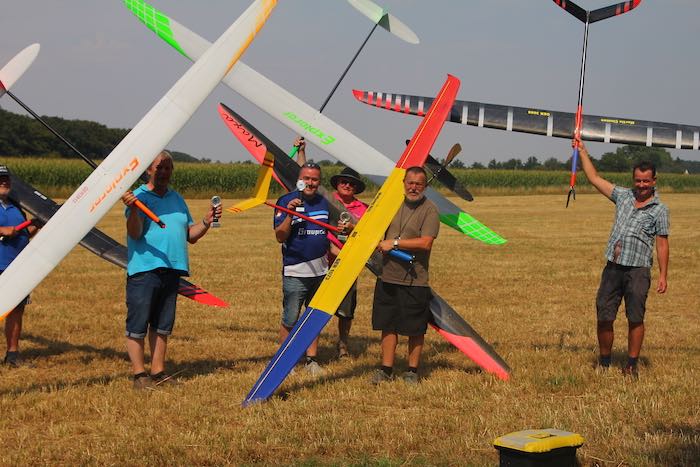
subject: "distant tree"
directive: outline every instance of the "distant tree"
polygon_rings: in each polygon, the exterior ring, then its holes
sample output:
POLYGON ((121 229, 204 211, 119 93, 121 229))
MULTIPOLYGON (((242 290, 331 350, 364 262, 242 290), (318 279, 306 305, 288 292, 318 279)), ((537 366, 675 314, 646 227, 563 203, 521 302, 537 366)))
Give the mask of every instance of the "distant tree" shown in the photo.
POLYGON ((532 170, 537 169, 541 167, 541 165, 536 157, 532 156, 530 156, 526 161, 523 167, 526 170, 532 170))
POLYGON ((487 167, 489 169, 496 169, 500 168, 500 164, 497 162, 495 158, 489 161, 487 167))
MULTIPOLYGON (((458 169, 461 169, 466 168, 465 164, 460 160, 459 159, 455 159, 451 162, 450 167, 458 169)), ((444 163, 444 159, 440 161, 443 165, 444 163)))
POLYGON ((486 168, 482 163, 478 162, 473 162, 471 166, 472 169, 484 169, 486 168))
POLYGON ((501 164, 501 168, 506 169, 514 170, 518 170, 523 169, 523 164, 521 160, 519 159, 513 158, 501 164))
POLYGON ((565 163, 561 161, 554 157, 551 157, 544 161, 542 165, 543 168, 547 170, 561 170, 565 169, 565 163))

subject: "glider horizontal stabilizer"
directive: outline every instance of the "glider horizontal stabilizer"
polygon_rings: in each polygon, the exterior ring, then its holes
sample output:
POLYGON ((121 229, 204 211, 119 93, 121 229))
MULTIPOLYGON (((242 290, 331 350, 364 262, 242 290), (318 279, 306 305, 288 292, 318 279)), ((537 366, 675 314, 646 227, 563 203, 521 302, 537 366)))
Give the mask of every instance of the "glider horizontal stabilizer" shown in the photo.
POLYGON ((395 168, 382 186, 365 213, 351 233, 347 242, 326 275, 303 315, 305 320, 300 319, 244 400, 244 404, 268 399, 284 380, 289 372, 337 309, 341 302, 379 242, 404 198, 403 179, 407 168, 413 166, 422 166, 446 119, 459 86, 459 79, 449 75, 426 117, 421 122, 412 139, 397 163, 395 168), (311 326, 314 331, 304 331, 305 326, 311 326), (283 367, 281 371, 275 370, 277 366, 283 367))
POLYGON ((419 38, 410 28, 377 4, 369 0, 348 0, 351 5, 372 21, 403 40, 412 44, 419 44, 419 38))
MULTIPOLYGON (((11 175, 12 183, 11 197, 16 204, 43 223, 47 223, 60 206, 51 199, 13 174, 11 175)), ((92 228, 79 244, 99 257, 123 269, 127 267, 127 248, 97 228, 92 228)), ((196 285, 189 282, 181 277, 179 281, 178 293, 190 299, 206 305, 220 307, 228 307, 228 303, 224 301, 196 285)))
MULTIPOLYGON (((449 118, 451 122, 465 125, 569 139, 574 137, 576 114, 532 108, 509 106, 456 100, 449 118)), ((582 122, 581 139, 587 141, 669 148, 698 150, 700 146, 700 126, 648 121, 631 118, 624 118, 586 115, 582 122)), ((353 94, 359 101, 379 108, 416 116, 423 116, 425 108, 431 104, 433 98, 411 95, 354 90, 353 94)))
MULTIPOLYGON (((381 184, 394 167, 394 162, 341 126, 244 63, 239 60, 222 82, 265 112, 295 132, 299 132, 309 142, 317 146, 346 165, 353 168, 374 182, 381 184)), ((150 9, 147 15, 134 11, 141 21, 162 39, 191 60, 199 58, 211 45, 208 41, 166 15, 139 0, 139 3, 150 9)), ((425 194, 439 209, 441 222, 470 237, 488 244, 504 244, 506 240, 486 227, 446 198, 429 187, 425 194)))
POLYGON ((24 73, 35 60, 40 50, 40 45, 36 43, 25 48, 12 58, 0 71, 0 98, 8 89, 9 91, 14 84, 24 73))
POLYGON ((569 0, 552 0, 560 7, 584 23, 588 22, 589 24, 626 13, 637 7, 641 2, 641 0, 630 0, 604 7, 599 8, 595 10, 588 11, 569 0))
MULTIPOLYGON (((433 327, 446 339, 487 372, 494 373, 500 378, 506 379, 510 368, 487 342, 443 299, 433 289, 430 305, 433 327)), ((286 190, 291 191, 295 189, 295 183, 299 176, 300 167, 297 163, 285 156, 284 152, 278 146, 242 117, 224 104, 219 104, 220 115, 230 130, 244 145, 257 160, 258 148, 265 147, 266 151, 274 153, 275 158, 274 171, 278 178, 283 181, 286 190)), ((337 220, 343 210, 336 200, 326 192, 318 190, 329 202, 330 218, 337 220)), ((382 261, 380 253, 375 252, 366 264, 367 269, 377 276, 381 275, 381 267, 382 261)))

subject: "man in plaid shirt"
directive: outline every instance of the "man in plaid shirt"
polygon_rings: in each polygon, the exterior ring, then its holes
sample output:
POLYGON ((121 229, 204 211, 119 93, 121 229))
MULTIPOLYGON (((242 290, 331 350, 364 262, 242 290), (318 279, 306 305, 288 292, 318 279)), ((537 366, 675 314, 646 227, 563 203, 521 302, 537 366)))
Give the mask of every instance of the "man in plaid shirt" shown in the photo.
POLYGON ((651 282, 650 271, 653 259, 653 248, 655 241, 659 266, 658 293, 665 293, 667 289, 667 275, 669 255, 669 246, 668 242, 669 224, 668 208, 661 202, 655 191, 656 179, 656 169, 653 163, 645 161, 636 164, 633 169, 634 189, 616 186, 599 176, 591 161, 585 146, 579 141, 579 152, 583 169, 590 183, 616 205, 615 219, 606 250, 607 264, 603 272, 596 300, 597 318, 597 329, 601 367, 610 367, 614 335, 613 325, 621 299, 625 298, 625 309, 628 320, 628 361, 622 372, 627 375, 637 378, 637 363, 644 336, 644 318, 646 301, 651 282))

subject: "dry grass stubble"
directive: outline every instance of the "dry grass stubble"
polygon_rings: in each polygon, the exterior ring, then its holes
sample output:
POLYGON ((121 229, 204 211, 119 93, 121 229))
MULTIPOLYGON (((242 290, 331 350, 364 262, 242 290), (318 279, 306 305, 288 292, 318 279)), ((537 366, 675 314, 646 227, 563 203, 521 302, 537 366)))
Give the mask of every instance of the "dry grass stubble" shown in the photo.
MULTIPOLYGON (((322 335, 320 357, 329 374, 323 381, 310 381, 300 371, 287 380, 273 401, 242 410, 240 403, 275 350, 280 308, 280 254, 271 229, 270 210, 261 208, 239 216, 225 215, 222 226, 190 249, 193 281, 232 303, 230 309, 211 309, 181 298, 176 329, 169 348, 170 372, 181 372, 182 387, 142 394, 132 390, 124 347, 124 273, 79 247, 38 287, 27 310, 22 352, 32 367, 0 371, 2 464, 365 464, 494 465, 498 456, 489 443, 498 435, 527 428, 554 427, 581 433, 587 440, 578 457, 586 465, 664 465, 697 463, 700 458, 700 398, 697 385, 700 356, 698 228, 699 195, 664 195, 672 216, 670 288, 666 295, 650 294, 647 333, 639 382, 622 379, 617 368, 605 373, 595 370, 594 297, 603 263, 602 254, 613 215, 612 206, 599 195, 583 195, 566 211, 563 196, 486 197, 463 207, 510 240, 506 246, 489 248, 443 228, 435 246, 431 267, 433 286, 506 359, 514 371, 510 382, 502 382, 484 374, 431 330, 428 334, 420 386, 410 387, 398 382, 371 388, 366 379, 379 360, 379 338, 369 325, 374 278, 366 272, 360 277, 360 303, 351 338, 352 361, 333 361, 336 327, 334 319, 322 335)), ((121 241, 125 234, 121 207, 115 207, 99 226, 121 241)), ((626 342, 625 318, 620 318, 614 364, 623 364, 626 342)), ((189 202, 196 219, 202 215, 206 201, 189 202)), ((404 371, 405 344, 402 340, 397 370, 404 371)))

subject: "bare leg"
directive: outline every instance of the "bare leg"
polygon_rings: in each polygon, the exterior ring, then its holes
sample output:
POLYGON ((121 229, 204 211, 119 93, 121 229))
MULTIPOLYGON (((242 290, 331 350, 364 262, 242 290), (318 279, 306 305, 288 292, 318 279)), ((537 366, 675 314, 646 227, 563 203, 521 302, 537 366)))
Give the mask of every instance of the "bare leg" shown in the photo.
POLYGON ((279 333, 278 342, 280 345, 285 341, 289 334, 292 328, 288 328, 281 324, 279 333))
POLYGON ((168 336, 159 334, 152 329, 149 332, 149 341, 151 353, 151 374, 155 375, 164 371, 165 363, 165 358, 167 346, 167 340, 168 336))
POLYGON ((132 366, 132 370, 135 375, 140 373, 145 372, 144 359, 144 338, 137 338, 127 337, 127 350, 132 366))
POLYGON ((306 352, 307 357, 313 357, 314 359, 317 355, 319 337, 316 337, 312 343, 311 343, 306 352))
POLYGON ((382 355, 382 366, 393 367, 395 358, 396 348, 398 340, 398 335, 392 332, 382 331, 381 343, 382 355))
POLYGON ((599 350, 600 356, 606 357, 611 355, 614 339, 614 332, 613 321, 598 321, 597 326, 597 333, 599 345, 599 350))
POLYGON ((351 328, 352 324, 352 320, 347 318, 342 317, 338 317, 338 327, 339 343, 347 348, 347 343, 351 328))
POLYGON ((409 367, 417 368, 419 366, 421 353, 424 343, 424 334, 419 336, 409 336, 408 343, 408 347, 409 351, 408 360, 409 367))
POLYGON ((20 305, 7 315, 5 321, 5 333, 7 345, 7 352, 14 352, 18 351, 19 342, 22 326, 22 322, 24 309, 24 305, 20 305))
POLYGON ((639 357, 643 341, 645 330, 644 323, 643 322, 639 323, 628 323, 629 328, 628 335, 628 356, 634 358, 639 357))

